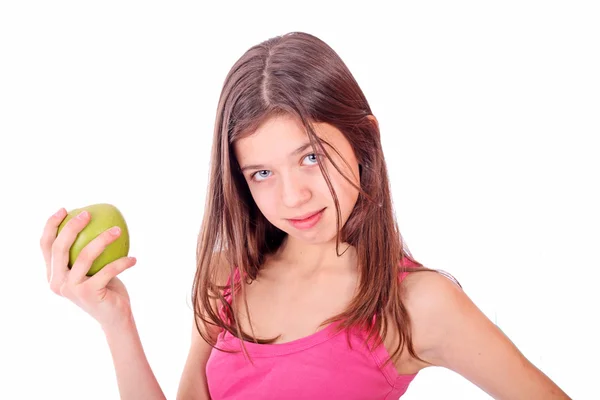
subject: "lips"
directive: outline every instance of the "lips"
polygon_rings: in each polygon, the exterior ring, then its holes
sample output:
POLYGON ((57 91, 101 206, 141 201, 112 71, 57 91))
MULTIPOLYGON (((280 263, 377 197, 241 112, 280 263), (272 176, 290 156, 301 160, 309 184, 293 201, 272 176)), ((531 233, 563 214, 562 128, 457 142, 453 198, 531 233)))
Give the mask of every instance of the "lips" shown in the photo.
POLYGON ((324 207, 322 210, 303 215, 299 217, 300 219, 288 219, 289 223, 295 228, 301 230, 307 230, 311 229, 317 225, 321 219, 324 213, 325 209, 324 207))
POLYGON ((319 213, 324 210, 324 208, 310 213, 305 214, 301 216, 293 218, 291 218, 288 220, 295 221, 301 221, 309 218, 319 213))

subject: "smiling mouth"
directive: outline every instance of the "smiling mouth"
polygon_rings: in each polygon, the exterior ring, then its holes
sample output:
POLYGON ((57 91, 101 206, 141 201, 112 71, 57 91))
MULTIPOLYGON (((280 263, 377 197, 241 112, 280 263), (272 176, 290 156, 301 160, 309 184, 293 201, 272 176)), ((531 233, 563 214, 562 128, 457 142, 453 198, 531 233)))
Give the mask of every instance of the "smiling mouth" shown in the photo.
POLYGON ((288 220, 293 221, 303 221, 309 219, 318 214, 322 212, 325 208, 322 209, 317 211, 310 214, 306 214, 306 215, 299 218, 291 218, 288 220))
POLYGON ((317 225, 320 221, 323 215, 326 208, 325 208, 311 215, 309 215, 302 219, 288 219, 289 223, 295 228, 301 230, 306 230, 311 229, 317 225))

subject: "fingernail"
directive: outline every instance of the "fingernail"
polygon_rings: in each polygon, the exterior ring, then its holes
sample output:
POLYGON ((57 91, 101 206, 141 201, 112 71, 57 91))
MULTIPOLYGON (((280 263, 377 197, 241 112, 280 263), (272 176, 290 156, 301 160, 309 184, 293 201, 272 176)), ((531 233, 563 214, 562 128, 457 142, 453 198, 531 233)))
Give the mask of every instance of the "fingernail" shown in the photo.
POLYGON ((58 216, 57 217, 61 215, 63 211, 63 208, 60 208, 54 215, 54 216, 58 216))
POLYGON ((83 220, 87 218, 89 214, 89 212, 88 211, 84 211, 79 214, 78 214, 77 218, 81 220, 83 220))
POLYGON ((109 231, 111 234, 116 235, 120 233, 120 228, 118 227, 114 227, 109 230, 109 231))

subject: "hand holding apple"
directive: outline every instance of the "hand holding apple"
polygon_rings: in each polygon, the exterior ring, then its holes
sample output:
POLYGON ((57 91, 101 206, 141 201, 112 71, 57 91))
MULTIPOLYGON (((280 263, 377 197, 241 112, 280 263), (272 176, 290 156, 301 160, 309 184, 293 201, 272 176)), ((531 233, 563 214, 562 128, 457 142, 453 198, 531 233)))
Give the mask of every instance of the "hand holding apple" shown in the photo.
POLYGON ((116 207, 109 204, 96 204, 70 211, 67 216, 62 208, 47 220, 41 239, 40 244, 46 265, 47 279, 53 292, 72 301, 99 322, 103 329, 119 328, 132 321, 129 294, 117 275, 136 264, 136 258, 126 256, 129 249, 129 234, 123 217, 116 207), (119 228, 117 232, 113 232, 112 227, 119 228))

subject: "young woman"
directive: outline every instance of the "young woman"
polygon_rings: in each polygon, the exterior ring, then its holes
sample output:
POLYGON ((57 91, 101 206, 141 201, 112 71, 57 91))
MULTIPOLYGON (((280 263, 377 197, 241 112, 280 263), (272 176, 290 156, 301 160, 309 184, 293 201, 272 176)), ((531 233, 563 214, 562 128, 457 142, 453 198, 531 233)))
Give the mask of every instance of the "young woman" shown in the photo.
MULTIPOLYGON (((396 224, 378 124, 361 89, 340 57, 326 43, 306 33, 292 33, 265 41, 249 49, 234 65, 225 80, 218 106, 213 142, 210 180, 204 219, 197 249, 197 271, 193 285, 194 320, 191 345, 178 390, 178 399, 398 399, 420 370, 429 366, 441 366, 454 370, 497 399, 569 399, 544 373, 531 364, 499 329, 480 312, 454 280, 415 261, 406 247, 396 224)), ((88 245, 70 271, 67 265, 69 248, 90 217, 75 218, 56 236, 57 228, 65 215, 63 208, 48 221, 41 241, 51 290, 74 301, 100 323, 110 346, 122 399, 161 399, 165 398, 141 348, 126 289, 116 276, 136 261, 127 257, 113 262, 92 277, 85 277, 93 261, 115 237, 106 231, 88 245)))

